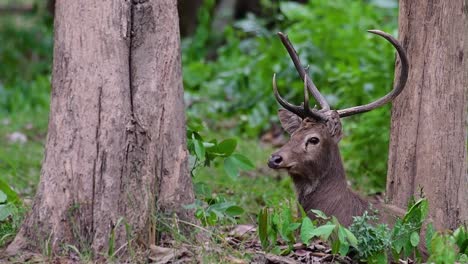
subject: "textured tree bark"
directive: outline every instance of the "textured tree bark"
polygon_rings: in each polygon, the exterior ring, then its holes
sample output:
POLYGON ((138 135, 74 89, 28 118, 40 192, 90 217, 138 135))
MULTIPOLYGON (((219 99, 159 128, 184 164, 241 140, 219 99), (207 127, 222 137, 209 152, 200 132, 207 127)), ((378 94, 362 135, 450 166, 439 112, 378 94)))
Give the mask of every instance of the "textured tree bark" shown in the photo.
POLYGON ((408 54, 411 68, 407 87, 393 104, 387 187, 387 195, 391 203, 404 208, 410 196, 419 196, 421 190, 429 200, 430 214, 437 228, 442 229, 456 227, 468 219, 468 184, 467 161, 467 121, 468 67, 466 58, 468 54, 467 3, 463 0, 446 1, 442 0, 419 1, 409 0, 400 0, 399 25, 399 34, 408 54))
POLYGON ((110 234, 115 231, 115 248, 126 247, 129 240, 151 245, 155 210, 160 209, 165 212, 176 212, 188 221, 189 215, 181 209, 181 205, 191 203, 194 197, 188 169, 185 139, 185 124, 180 53, 180 46, 176 0, 120 1, 108 0, 96 1, 92 0, 72 1, 61 0, 56 2, 55 17, 54 61, 49 126, 40 184, 31 211, 14 241, 8 246, 8 253, 14 253, 26 249, 38 251, 47 243, 56 253, 67 244, 74 245, 81 250, 91 250, 97 255, 108 251, 110 234), (121 217, 132 227, 131 234, 126 233, 124 225, 116 225, 121 217))

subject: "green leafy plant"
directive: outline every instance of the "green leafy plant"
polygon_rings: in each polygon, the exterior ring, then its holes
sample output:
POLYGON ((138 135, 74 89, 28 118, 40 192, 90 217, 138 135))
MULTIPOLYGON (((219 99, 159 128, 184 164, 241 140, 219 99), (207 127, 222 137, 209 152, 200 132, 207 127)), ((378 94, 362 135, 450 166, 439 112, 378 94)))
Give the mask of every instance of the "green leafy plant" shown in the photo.
POLYGON ((426 236, 426 245, 430 254, 428 261, 433 263, 440 264, 453 263, 457 262, 462 263, 468 263, 468 235, 467 228, 464 224, 452 232, 436 233, 431 225, 427 227, 426 236))
POLYGON ((325 241, 330 241, 332 248, 332 253, 337 254, 346 255, 351 246, 357 247, 357 241, 355 236, 348 229, 341 225, 335 217, 329 218, 322 212, 318 210, 311 210, 319 219, 313 221, 304 214, 299 218, 293 217, 290 208, 286 206, 277 210, 270 208, 263 208, 258 215, 258 233, 262 246, 266 250, 270 250, 278 252, 281 254, 287 254, 292 249, 292 245, 296 242, 296 231, 299 230, 299 235, 301 240, 304 244, 308 244, 312 238, 319 238, 325 241), (287 250, 280 251, 276 244, 278 240, 278 236, 290 246, 287 250), (319 220, 325 223, 318 226, 319 220))
POLYGON ((220 196, 214 196, 208 186, 202 183, 197 183, 195 186, 195 191, 197 195, 197 198, 193 204, 183 206, 187 209, 191 209, 195 211, 195 217, 200 220, 203 226, 212 226, 224 224, 233 224, 237 223, 236 218, 244 213, 244 209, 233 202, 229 201, 224 198, 220 196))
POLYGON ((198 131, 200 128, 200 123, 194 121, 187 131, 188 149, 191 155, 190 159, 191 171, 193 177, 198 168, 211 166, 217 159, 222 159, 223 161, 224 170, 229 177, 236 178, 239 174, 240 170, 250 170, 255 167, 251 161, 247 157, 235 152, 237 144, 237 140, 233 138, 226 139, 219 142, 216 139, 205 141, 198 131))
MULTIPOLYGON (((355 217, 349 229, 341 225, 335 217, 329 217, 319 210, 311 210, 315 215, 315 221, 308 218, 303 211, 302 216, 297 218, 292 216, 289 205, 273 208, 262 208, 258 215, 258 235, 262 246, 265 250, 281 254, 288 254, 293 244, 297 242, 296 236, 305 244, 309 244, 312 239, 319 238, 330 245, 333 254, 345 256, 353 252, 351 255, 356 261, 370 263, 387 263, 389 259, 388 253, 393 253, 393 259, 405 259, 410 258, 422 261, 418 247, 420 243, 420 233, 423 223, 427 216, 428 210, 427 199, 411 200, 407 210, 402 219, 397 219, 396 223, 391 230, 386 224, 374 224, 379 220, 376 216, 377 211, 370 213, 366 212, 361 216, 355 217), (280 251, 277 246, 279 239, 290 246, 287 250, 280 251)), ((461 226, 453 232, 444 234, 435 232, 429 223, 426 232, 426 244, 430 254, 429 261, 437 263, 450 263, 466 261, 468 253, 468 234, 465 226, 461 226)))
POLYGON ((5 243, 11 239, 19 228, 24 214, 24 209, 20 199, 16 192, 7 184, 0 179, 0 246, 4 245, 5 243))
POLYGON ((355 234, 358 241, 357 247, 356 248, 358 253, 357 258, 362 261, 366 261, 370 263, 379 263, 383 259, 387 260, 387 252, 391 245, 391 233, 389 227, 384 224, 379 224, 377 225, 371 224, 379 221, 375 214, 370 214, 366 211, 362 216, 355 217, 351 226, 350 227, 350 231, 355 234))
POLYGON ((13 214, 14 209, 13 204, 9 203, 7 199, 7 195, 2 191, 0 189, 0 221, 4 221, 13 214))
POLYGON ((290 209, 290 204, 286 203, 284 206, 278 209, 270 208, 265 208, 261 209, 258 215, 258 233, 262 246, 266 250, 271 250, 280 254, 288 254, 296 240, 295 237, 295 232, 301 225, 300 219, 294 218, 290 209), (288 249, 281 251, 276 245, 278 238, 278 236, 289 245, 288 249))
MULTIPOLYGON (((210 43, 209 34, 209 14, 206 10, 213 7, 208 1, 199 16, 204 19, 199 31, 192 37, 184 40, 183 64, 185 95, 189 104, 188 115, 203 119, 208 127, 244 137, 255 137, 278 121, 275 115, 278 108, 271 90, 271 77, 274 72, 278 72, 278 84, 286 99, 297 102, 301 101, 303 84, 282 45, 275 35, 279 31, 288 33, 304 64, 309 65, 312 78, 317 86, 330 102, 333 108, 340 108, 363 104, 383 95, 391 89, 393 78, 394 57, 392 47, 385 42, 366 33, 367 29, 378 28, 396 35, 396 25, 397 11, 396 6, 384 6, 364 1, 332 1, 318 0, 303 4, 287 1, 264 1, 266 11, 270 12, 268 16, 258 17, 251 15, 226 27, 223 33, 222 45, 215 47, 197 43, 210 43), (207 54, 216 54, 208 57, 207 54)), ((348 173, 357 186, 370 186, 364 191, 371 192, 384 189, 384 176, 386 172, 386 153, 388 153, 388 125, 390 114, 388 107, 365 113, 365 117, 357 116, 344 121, 345 136, 343 140, 343 153, 348 173)))
POLYGON ((408 205, 408 209, 406 213, 402 219, 398 219, 395 224, 392 231, 392 249, 393 255, 395 259, 402 258, 406 258, 412 255, 418 255, 416 249, 419 244, 420 240, 420 233, 423 223, 427 216, 428 212, 428 203, 426 199, 419 199, 417 202, 411 199, 408 205))

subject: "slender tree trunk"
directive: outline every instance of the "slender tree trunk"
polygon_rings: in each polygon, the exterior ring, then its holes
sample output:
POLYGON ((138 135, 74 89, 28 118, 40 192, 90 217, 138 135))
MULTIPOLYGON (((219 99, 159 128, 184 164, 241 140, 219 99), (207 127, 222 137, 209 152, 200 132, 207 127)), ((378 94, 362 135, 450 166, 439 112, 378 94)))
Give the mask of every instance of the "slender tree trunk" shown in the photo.
POLYGON ((467 90, 468 84, 467 71, 468 42, 467 25, 467 3, 463 0, 432 0, 428 1, 400 0, 399 33, 409 56, 411 68, 407 87, 401 96, 397 98, 393 105, 388 178, 387 183, 387 195, 392 203, 404 208, 411 195, 419 196, 422 191, 429 201, 430 215, 439 229, 455 227, 468 220, 468 185, 467 162, 467 90))
POLYGON ((97 1, 92 0, 72 1, 61 0, 56 3, 53 77, 49 126, 40 184, 31 211, 17 236, 7 249, 11 254, 26 249, 37 251, 46 246, 57 252, 67 244, 74 245, 81 250, 91 250, 96 256, 108 250, 111 233, 115 232, 115 249, 142 242, 146 245, 153 243, 153 219, 156 208, 166 212, 176 212, 187 220, 189 215, 181 209, 181 205, 193 202, 193 192, 187 165, 187 156, 185 140, 185 126, 178 23, 176 0, 122 1, 107 0, 97 1), (124 224, 117 225, 121 217, 131 228, 131 232, 127 234, 124 224))

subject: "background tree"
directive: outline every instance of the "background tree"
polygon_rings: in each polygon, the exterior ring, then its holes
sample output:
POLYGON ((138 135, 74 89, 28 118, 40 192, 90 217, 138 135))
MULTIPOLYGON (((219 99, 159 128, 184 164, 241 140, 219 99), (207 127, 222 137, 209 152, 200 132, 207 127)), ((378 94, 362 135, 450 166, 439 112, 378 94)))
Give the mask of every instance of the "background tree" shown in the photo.
POLYGON ((193 191, 187 165, 187 155, 185 143, 185 124, 177 10, 175 0, 127 1, 57 1, 55 8, 55 28, 53 73, 50 116, 45 154, 41 174, 41 179, 31 212, 24 222, 15 239, 8 248, 11 254, 23 249, 39 250, 46 243, 56 252, 68 243, 82 250, 90 250, 96 254, 106 252, 109 248, 110 235, 115 232, 115 249, 124 246, 126 242, 138 241, 148 245, 154 242, 154 218, 156 208, 164 213, 175 211, 186 220, 190 217, 181 210, 181 205, 189 203, 193 200, 193 191), (131 228, 131 232, 127 233, 123 224, 117 225, 121 217, 131 228))
POLYGON ((438 228, 455 228, 468 219, 468 185, 466 141, 467 123, 467 89, 468 85, 466 56, 468 39, 466 14, 467 6, 466 1, 419 1, 401 0, 399 12, 399 37, 406 47, 411 66, 409 79, 405 91, 393 104, 389 162, 388 166, 387 195, 392 203, 404 208, 410 196, 420 196, 421 189, 429 200, 430 214, 438 228))

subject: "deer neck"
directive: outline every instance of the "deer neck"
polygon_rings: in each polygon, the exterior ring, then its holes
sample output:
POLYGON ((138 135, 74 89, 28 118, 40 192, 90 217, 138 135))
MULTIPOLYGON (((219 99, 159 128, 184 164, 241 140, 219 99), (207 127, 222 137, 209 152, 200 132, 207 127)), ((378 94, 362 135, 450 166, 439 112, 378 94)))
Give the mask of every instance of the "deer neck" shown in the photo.
POLYGON ((328 215, 335 215, 342 224, 349 225, 352 221, 352 216, 361 215, 367 209, 368 203, 358 195, 348 188, 344 168, 338 147, 335 148, 327 158, 329 161, 326 166, 321 168, 317 167, 310 169, 308 175, 291 175, 293 179, 298 197, 299 202, 307 213, 312 209, 317 209, 322 211, 328 215))

